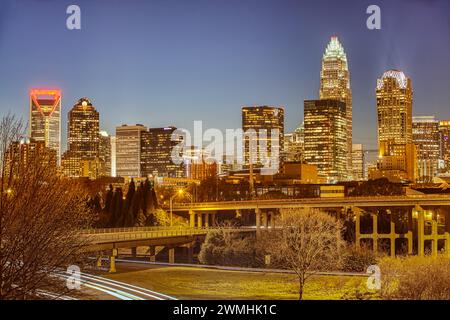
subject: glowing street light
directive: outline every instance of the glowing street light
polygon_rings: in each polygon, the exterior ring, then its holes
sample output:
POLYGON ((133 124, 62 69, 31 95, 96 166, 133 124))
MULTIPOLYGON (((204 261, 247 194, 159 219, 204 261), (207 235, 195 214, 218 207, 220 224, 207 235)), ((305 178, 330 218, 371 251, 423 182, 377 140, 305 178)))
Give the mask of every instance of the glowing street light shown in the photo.
MULTIPOLYGON (((190 196, 190 193, 183 189, 178 189, 176 193, 172 196, 171 195, 169 203, 170 207, 170 225, 172 228, 173 224, 173 201, 177 196, 181 196, 185 193, 189 194, 190 196)), ((192 198, 192 195, 191 196, 192 198)))

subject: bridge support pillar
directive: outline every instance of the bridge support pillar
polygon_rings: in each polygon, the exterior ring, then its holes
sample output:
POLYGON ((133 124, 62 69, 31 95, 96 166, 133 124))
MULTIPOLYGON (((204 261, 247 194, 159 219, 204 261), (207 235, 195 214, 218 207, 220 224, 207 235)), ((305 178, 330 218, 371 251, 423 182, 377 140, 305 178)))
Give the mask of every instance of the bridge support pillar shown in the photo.
POLYGON ((190 226, 191 228, 195 228, 195 220, 196 216, 195 211, 191 210, 189 212, 190 224, 190 226))
POLYGON ((255 208, 256 225, 256 231, 258 235, 260 233, 261 223, 261 209, 257 208, 256 210, 255 208))
POLYGON ((433 257, 437 257, 438 253, 438 225, 437 216, 436 212, 433 213, 432 228, 432 255, 433 257))
POLYGON ((193 263, 194 246, 194 244, 188 244, 187 248, 188 258, 188 263, 193 263))
POLYGON ((211 223, 212 227, 216 227, 217 226, 216 221, 216 212, 215 212, 211 214, 211 223))
POLYGON ((392 222, 392 215, 391 213, 390 230, 389 238, 390 240, 390 255, 391 257, 395 257, 396 251, 396 245, 395 247, 397 235, 395 231, 395 224, 393 220, 392 222))
POLYGON ((373 214, 372 217, 373 231, 372 235, 373 243, 373 252, 376 254, 378 251, 378 216, 375 214, 373 214))
POLYGON ((445 254, 450 257, 450 233, 448 232, 446 232, 445 235, 446 236, 445 243, 445 254))
POLYGON ((131 254, 133 258, 136 258, 137 256, 137 247, 133 247, 132 249, 131 247, 131 254))
POLYGON ((116 272, 116 268, 115 259, 117 255, 117 249, 112 249, 112 251, 110 257, 110 264, 109 273, 114 273, 116 272))
POLYGON ((175 262, 175 248, 171 247, 168 251, 169 261, 170 264, 174 264, 175 262))
POLYGON ((204 218, 205 222, 204 220, 204 224, 205 228, 209 228, 210 218, 209 220, 210 216, 210 213, 208 212, 206 212, 204 218))
POLYGON ((447 206, 444 210, 445 222, 445 233, 446 237, 445 244, 445 251, 446 255, 450 257, 450 210, 447 206))
POLYGON ((150 258, 150 262, 156 262, 156 250, 155 246, 150 246, 149 249, 150 258))
POLYGON ((265 229, 269 228, 268 227, 268 214, 267 212, 263 212, 262 215, 262 224, 265 229))
POLYGON ((200 212, 197 214, 198 218, 197 227, 199 228, 203 228, 203 224, 202 219, 203 214, 200 212))
POLYGON ((275 212, 272 212, 270 216, 270 225, 271 229, 274 229, 275 227, 275 216, 276 216, 275 212))
POLYGON ((413 240, 414 222, 412 210, 408 210, 408 230, 407 234, 408 246, 408 255, 412 255, 413 253, 413 240))
POLYGON ((354 211, 355 217, 355 243, 356 249, 358 252, 361 248, 361 220, 360 222, 361 214, 361 210, 358 208, 352 208, 353 213, 354 211))
POLYGON ((418 219, 417 223, 418 243, 418 255, 419 257, 423 257, 425 252, 424 243, 425 234, 424 236, 425 221, 424 212, 422 208, 416 206, 415 210, 417 211, 417 215, 418 219))
POLYGON ((97 268, 101 268, 102 266, 102 256, 101 254, 97 256, 96 264, 97 268))

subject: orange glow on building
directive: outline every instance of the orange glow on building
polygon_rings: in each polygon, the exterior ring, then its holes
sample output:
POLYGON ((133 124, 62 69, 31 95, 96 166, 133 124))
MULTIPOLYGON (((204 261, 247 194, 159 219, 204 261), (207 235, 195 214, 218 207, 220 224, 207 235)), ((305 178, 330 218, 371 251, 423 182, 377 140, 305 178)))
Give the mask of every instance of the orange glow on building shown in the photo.
POLYGON ((32 139, 45 142, 45 146, 55 150, 57 154, 58 165, 60 161, 61 122, 61 90, 54 88, 36 88, 30 90, 30 121, 29 134, 32 139))

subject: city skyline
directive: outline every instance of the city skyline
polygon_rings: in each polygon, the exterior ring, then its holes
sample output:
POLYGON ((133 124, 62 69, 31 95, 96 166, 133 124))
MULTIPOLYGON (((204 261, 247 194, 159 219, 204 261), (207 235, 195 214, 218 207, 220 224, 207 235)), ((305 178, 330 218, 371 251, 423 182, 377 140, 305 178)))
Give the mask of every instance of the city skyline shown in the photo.
MULTIPOLYGON (((382 2, 383 24, 381 31, 371 31, 365 28, 365 4, 348 4, 339 9, 336 4, 325 1, 335 12, 360 11, 359 15, 351 14, 347 22, 331 15, 326 28, 317 24, 325 13, 313 4, 302 5, 288 1, 275 12, 269 12, 273 5, 269 0, 258 4, 251 1, 245 4, 239 14, 230 10, 226 4, 216 4, 220 7, 202 6, 207 2, 201 1, 171 7, 175 16, 184 18, 178 24, 171 20, 164 24, 162 20, 168 14, 162 4, 150 6, 142 2, 127 8, 127 13, 143 10, 151 19, 153 10, 158 9, 161 17, 149 25, 141 14, 128 25, 120 24, 120 30, 111 22, 122 8, 117 2, 105 7, 80 1, 83 12, 84 23, 82 31, 71 33, 62 27, 58 30, 57 8, 67 5, 63 2, 50 9, 52 2, 22 5, 6 1, 1 14, 9 28, 17 28, 15 36, 22 41, 10 40, 6 27, 2 27, 0 35, 9 45, 0 51, 0 61, 21 61, 22 69, 11 72, 9 64, 1 63, 1 77, 4 84, 0 90, 2 112, 12 111, 27 119, 27 91, 33 87, 59 87, 62 91, 62 123, 67 123, 66 118, 70 107, 82 96, 90 97, 102 115, 101 128, 113 134, 115 126, 125 123, 131 124, 143 122, 150 127, 173 126, 190 129, 194 120, 203 120, 206 128, 212 127, 222 129, 239 127, 240 108, 245 105, 283 105, 286 109, 286 132, 292 132, 302 120, 304 100, 317 99, 320 86, 320 66, 322 53, 331 36, 336 35, 341 39, 348 55, 354 101, 354 143, 363 143, 369 150, 376 147, 376 105, 374 83, 384 71, 392 68, 402 70, 414 80, 414 115, 434 115, 443 120, 450 118, 450 111, 448 107, 450 78, 445 72, 449 63, 446 54, 450 48, 448 22, 443 14, 449 3, 436 1, 429 5, 421 1, 409 2, 408 20, 398 9, 401 5, 382 2), (54 52, 42 51, 39 38, 27 33, 37 17, 47 18, 35 31, 60 40, 60 48, 54 52), (214 15, 217 9, 225 9, 222 19, 213 25, 213 31, 194 37, 194 33, 211 21, 207 14, 214 15), (195 9, 202 18, 183 33, 180 28, 183 21, 187 23, 196 17, 195 9), (36 59, 27 59, 29 53, 20 44, 27 39, 33 47, 36 59), (120 48, 114 53, 105 50, 116 43, 113 33, 128 50, 120 48), (153 27, 169 27, 166 38, 157 37, 153 27), (246 18, 231 27, 229 18, 238 17, 246 18), (277 24, 263 23, 269 17, 276 18, 277 24), (194 9, 183 16, 180 9, 194 9), (149 31, 151 36, 142 38, 149 31)), ((66 149, 66 133, 63 128, 62 151, 66 149)))
POLYGON ((188 0, 0 0, 0 267, 0 301, 7 300, 66 301, 151 300, 151 312, 177 318, 252 318, 282 319, 301 310, 312 301, 389 301, 450 300, 450 33, 450 0, 188 0))

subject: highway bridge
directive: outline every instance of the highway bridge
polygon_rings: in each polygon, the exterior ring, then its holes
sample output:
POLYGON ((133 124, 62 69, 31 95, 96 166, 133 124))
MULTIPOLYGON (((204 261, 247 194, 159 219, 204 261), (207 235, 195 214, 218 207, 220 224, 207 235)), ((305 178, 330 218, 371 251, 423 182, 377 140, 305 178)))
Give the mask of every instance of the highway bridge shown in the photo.
MULTIPOLYGON (((203 241, 206 235, 211 229, 201 228, 169 227, 135 227, 133 228, 116 228, 96 229, 86 230, 82 232, 82 236, 85 237, 85 245, 83 248, 84 252, 97 253, 97 263, 100 267, 104 255, 109 257, 110 263, 110 272, 115 272, 115 258, 117 257, 119 249, 131 249, 134 256, 136 255, 136 248, 141 247, 148 247, 150 255, 150 261, 156 261, 156 256, 161 249, 168 248, 169 263, 175 263, 175 247, 186 247, 188 251, 188 260, 192 263, 193 247, 199 241, 203 241)), ((228 228, 229 232, 250 233, 255 232, 255 228, 228 228)))
POLYGON ((286 199, 260 200, 238 201, 211 202, 197 203, 182 203, 173 205, 173 211, 184 211, 188 210, 203 211, 226 210, 258 209, 269 209, 292 208, 304 207, 319 208, 330 208, 356 206, 361 208, 368 207, 402 207, 427 206, 450 206, 450 195, 415 195, 413 196, 387 196, 365 197, 320 198, 286 199))
POLYGON ((261 200, 237 201, 173 204, 173 212, 188 212, 189 214, 191 227, 207 227, 216 225, 216 213, 223 211, 235 211, 241 214, 255 213, 256 228, 258 229, 269 221, 273 223, 275 219, 274 212, 279 209, 288 208, 303 208, 334 209, 357 208, 362 210, 369 208, 389 208, 394 207, 413 208, 450 208, 450 195, 416 195, 412 196, 393 196, 359 197, 321 198, 285 199, 261 200))
POLYGON ((175 247, 188 247, 188 254, 191 259, 194 244, 203 241, 207 231, 219 225, 215 215, 219 213, 238 215, 247 221, 247 227, 237 228, 230 228, 231 232, 254 232, 259 233, 262 229, 275 228, 279 209, 288 208, 306 208, 329 209, 338 211, 349 212, 354 215, 356 224, 355 231, 357 248, 363 238, 373 241, 373 251, 378 250, 378 239, 390 239, 390 254, 395 256, 396 244, 396 239, 402 238, 408 240, 408 253, 413 254, 413 241, 417 242, 417 251, 419 255, 423 255, 425 251, 425 241, 431 241, 433 254, 438 254, 438 241, 445 240, 445 250, 450 253, 450 195, 415 195, 410 196, 351 197, 339 198, 283 199, 195 203, 177 204, 173 205, 173 211, 180 215, 188 215, 190 228, 154 228, 154 227, 114 229, 100 229, 88 230, 83 233, 87 240, 85 251, 90 252, 98 252, 99 262, 105 252, 110 257, 110 271, 115 273, 115 258, 121 248, 131 248, 135 255, 136 247, 148 247, 150 252, 150 260, 154 262, 159 248, 167 248, 170 264, 175 261, 175 247), (402 234, 395 233, 395 225, 391 221, 391 232, 387 234, 378 233, 378 218, 372 209, 373 229, 372 234, 362 234, 360 228, 360 218, 363 212, 370 208, 403 208, 408 211, 410 224, 408 233, 402 234), (438 233, 438 216, 445 216, 445 232, 438 233), (432 226, 432 233, 427 235, 425 231, 427 223, 432 226), (252 214, 255 219, 248 219, 252 214))

